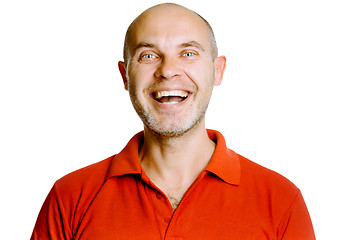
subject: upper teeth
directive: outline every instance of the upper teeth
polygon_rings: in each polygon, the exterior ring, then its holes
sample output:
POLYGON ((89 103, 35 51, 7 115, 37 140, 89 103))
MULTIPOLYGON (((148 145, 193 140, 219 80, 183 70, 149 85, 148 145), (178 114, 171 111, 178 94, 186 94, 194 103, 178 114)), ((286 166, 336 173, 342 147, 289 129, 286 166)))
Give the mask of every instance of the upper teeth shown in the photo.
POLYGON ((186 97, 188 96, 188 92, 187 91, 177 90, 172 90, 170 91, 163 91, 155 92, 155 98, 158 99, 163 98, 161 97, 173 96, 186 97))

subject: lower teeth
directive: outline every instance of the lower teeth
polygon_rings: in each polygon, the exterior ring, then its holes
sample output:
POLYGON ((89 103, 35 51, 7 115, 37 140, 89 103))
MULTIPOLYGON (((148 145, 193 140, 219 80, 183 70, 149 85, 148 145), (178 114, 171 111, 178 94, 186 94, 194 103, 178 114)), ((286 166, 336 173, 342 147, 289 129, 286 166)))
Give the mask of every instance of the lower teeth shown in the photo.
POLYGON ((174 101, 172 102, 163 102, 163 104, 167 104, 167 105, 179 103, 179 102, 174 101))
POLYGON ((169 97, 165 97, 158 99, 154 99, 157 101, 164 104, 172 104, 179 103, 185 100, 188 97, 175 97, 171 96, 169 97), (174 99, 171 99, 172 98, 174 99))

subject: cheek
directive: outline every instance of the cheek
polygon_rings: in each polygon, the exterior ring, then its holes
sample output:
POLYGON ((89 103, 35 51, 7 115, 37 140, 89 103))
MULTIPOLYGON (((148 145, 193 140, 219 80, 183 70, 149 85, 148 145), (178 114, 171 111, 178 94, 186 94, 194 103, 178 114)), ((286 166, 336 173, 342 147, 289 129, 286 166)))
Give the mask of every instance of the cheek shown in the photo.
POLYGON ((206 90, 214 85, 214 72, 212 67, 208 64, 193 64, 193 65, 185 67, 185 71, 186 75, 190 78, 197 87, 199 91, 201 91, 206 90))
POLYGON ((153 73, 152 69, 148 66, 137 67, 135 66, 130 68, 129 69, 129 75, 128 73, 129 79, 129 87, 135 89, 133 88, 140 90, 145 88, 152 82, 153 78, 153 73))

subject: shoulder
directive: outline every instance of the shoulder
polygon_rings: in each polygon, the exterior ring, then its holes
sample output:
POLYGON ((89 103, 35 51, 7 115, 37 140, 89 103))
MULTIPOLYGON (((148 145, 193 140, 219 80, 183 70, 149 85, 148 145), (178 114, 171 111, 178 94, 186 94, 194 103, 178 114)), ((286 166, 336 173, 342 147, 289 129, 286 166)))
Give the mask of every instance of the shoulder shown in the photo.
POLYGON ((241 179, 242 185, 246 185, 255 189, 259 192, 268 195, 278 195, 289 199, 294 199, 299 192, 299 190, 295 184, 288 179, 282 175, 272 170, 258 164, 238 154, 241 168, 241 179))
POLYGON ((300 190, 297 186, 288 179, 280 174, 238 155, 239 160, 241 167, 241 174, 240 183, 238 190, 244 198, 242 202, 246 204, 246 209, 251 209, 253 213, 257 215, 260 222, 266 220, 268 221, 274 230, 274 233, 281 235, 286 234, 291 240, 293 236, 297 239, 313 239, 313 231, 308 211, 300 190))
POLYGON ((276 172, 251 161, 239 155, 239 159, 241 167, 241 175, 239 189, 243 194, 247 196, 248 204, 258 211, 268 215, 271 215, 276 226, 278 225, 285 215, 294 204, 295 201, 301 197, 301 193, 298 187, 287 178, 276 172))
POLYGON ((97 187, 101 187, 105 181, 111 162, 115 155, 103 160, 85 167, 77 170, 66 175, 59 179, 55 183, 55 188, 63 193, 70 192, 77 192, 85 190, 89 188, 93 189, 97 187))

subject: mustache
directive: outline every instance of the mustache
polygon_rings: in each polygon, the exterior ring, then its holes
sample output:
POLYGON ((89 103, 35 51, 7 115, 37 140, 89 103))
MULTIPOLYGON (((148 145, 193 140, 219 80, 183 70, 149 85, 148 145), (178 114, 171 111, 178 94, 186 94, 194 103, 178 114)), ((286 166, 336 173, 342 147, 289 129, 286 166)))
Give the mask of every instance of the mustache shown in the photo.
POLYGON ((158 81, 150 85, 144 89, 144 92, 148 94, 151 94, 157 91, 169 89, 170 90, 180 90, 187 91, 191 93, 193 93, 197 92, 198 88, 197 85, 193 84, 187 84, 180 80, 170 80, 172 81, 166 80, 162 80, 164 81, 158 81))

